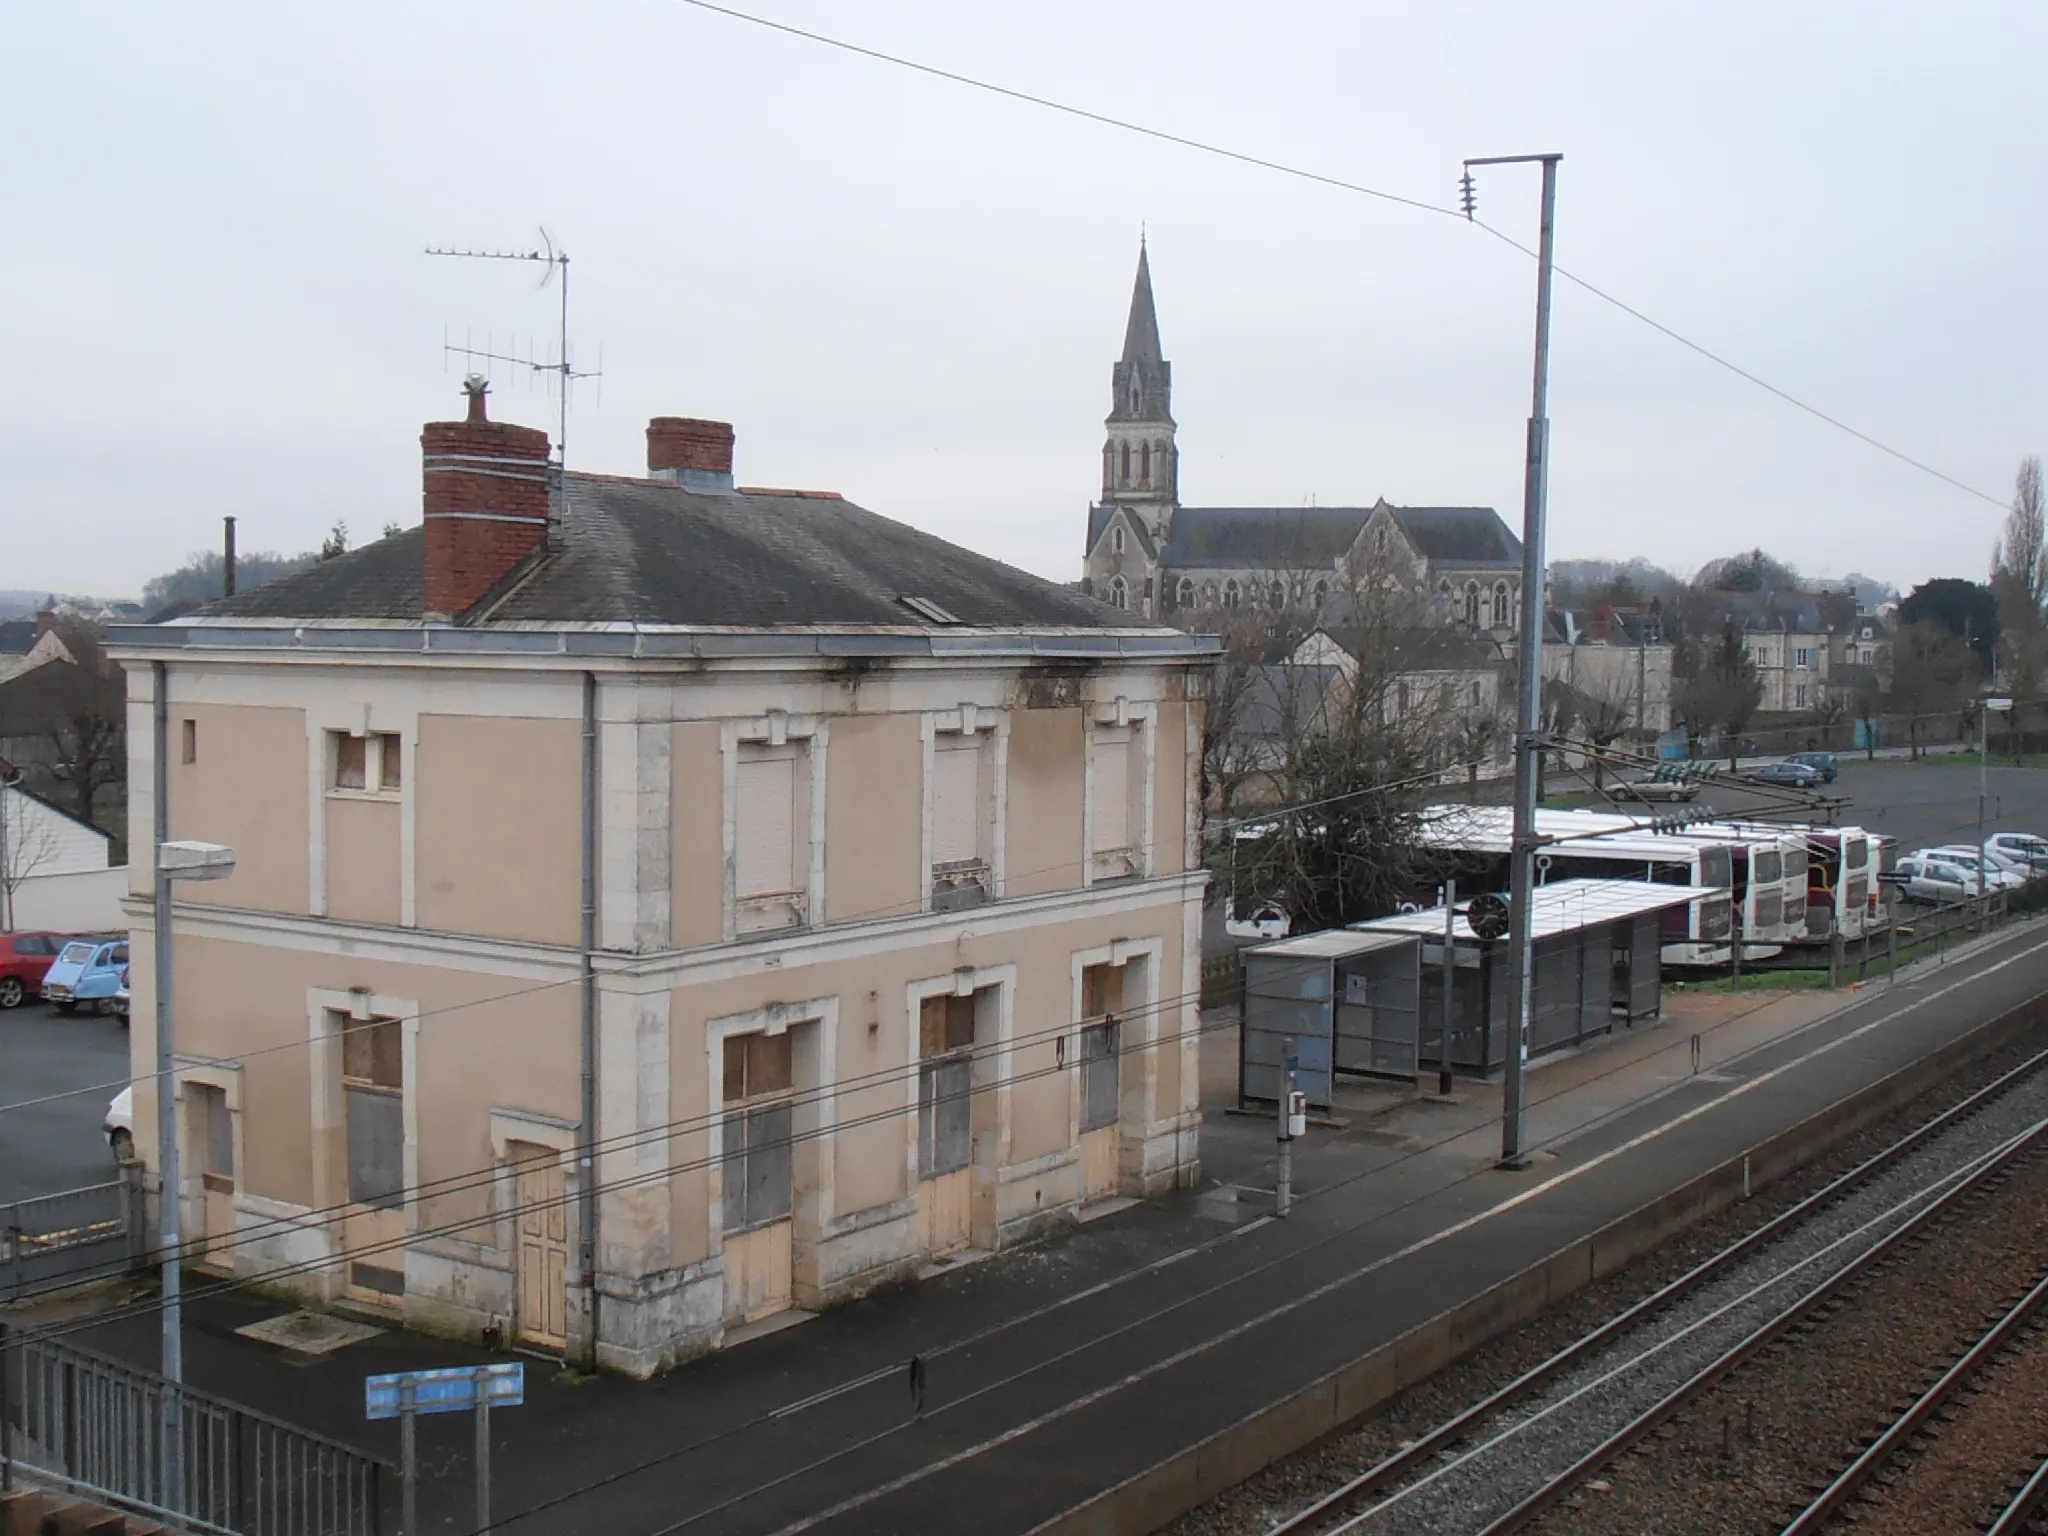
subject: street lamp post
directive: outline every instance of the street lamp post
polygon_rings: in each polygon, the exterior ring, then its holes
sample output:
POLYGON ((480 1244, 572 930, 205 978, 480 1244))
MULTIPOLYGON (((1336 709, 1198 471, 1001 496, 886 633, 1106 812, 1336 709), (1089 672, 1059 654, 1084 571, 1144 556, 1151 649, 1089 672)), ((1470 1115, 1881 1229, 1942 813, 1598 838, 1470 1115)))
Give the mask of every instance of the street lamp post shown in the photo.
POLYGON ((162 1465, 164 1506, 174 1514, 183 1512, 182 1365, 179 1157, 174 1081, 172 886, 178 880, 222 880, 233 874, 235 851, 220 844, 169 838, 167 677, 164 663, 153 663, 153 959, 154 963, 158 1188, 162 1306, 162 1465))
POLYGON ((1979 701, 1979 761, 1980 777, 1977 816, 1977 872, 1977 921, 1981 928, 1983 921, 1987 862, 1986 833, 1986 812, 1988 793, 1988 715, 1993 709, 2010 710, 2013 702, 2005 698, 1986 698, 1979 701))
POLYGON ((1560 153, 1473 158, 1464 161, 1465 212, 1470 219, 1474 204, 1470 168, 1481 165, 1538 163, 1542 168, 1532 405, 1527 431, 1522 539, 1523 562, 1517 662, 1519 684, 1510 875, 1509 1016, 1514 1030, 1506 1043, 1501 1168, 1525 1168, 1529 1163, 1523 1147, 1524 1077, 1532 1009, 1531 908, 1536 827, 1538 755, 1541 751, 1540 706, 1544 560, 1548 455, 1547 387, 1556 177, 1560 153))

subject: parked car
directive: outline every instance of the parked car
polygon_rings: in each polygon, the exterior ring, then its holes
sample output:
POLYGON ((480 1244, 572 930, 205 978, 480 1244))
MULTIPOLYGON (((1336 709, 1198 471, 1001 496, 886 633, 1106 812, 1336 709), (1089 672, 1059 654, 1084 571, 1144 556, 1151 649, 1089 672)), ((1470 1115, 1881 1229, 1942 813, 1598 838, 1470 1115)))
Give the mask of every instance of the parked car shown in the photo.
POLYGON ((119 1162, 130 1162, 134 1156, 133 1122, 134 1104, 133 1085, 122 1088, 110 1101, 103 1123, 103 1129, 112 1152, 119 1162))
POLYGON ((1983 859, 1976 849, 1964 846, 1947 845, 1923 851, 1932 857, 1962 869, 1969 878, 1971 896, 1976 893, 1978 867, 1982 864, 1985 876, 1983 884, 1985 891, 2017 890, 2027 883, 2027 875, 2002 867, 1996 859, 1983 859))
POLYGON ((130 1012, 130 968, 124 965, 119 976, 117 989, 107 1003, 106 1011, 119 1016, 125 1026, 129 1022, 130 1012))
POLYGON ((124 938, 81 938, 66 943, 45 975, 40 995, 63 1013, 73 1013, 83 1004, 93 1004, 97 1011, 107 1011, 120 984, 120 975, 129 963, 129 942, 124 938))
POLYGON ((1618 783, 1615 787, 1616 796, 1643 801, 1688 802, 1697 797, 1701 787, 1697 781, 1674 779, 1644 778, 1618 783))
POLYGON ((17 932, 0 935, 0 1009, 15 1009, 31 997, 40 995, 44 978, 66 941, 66 935, 43 932, 17 932))
POLYGON ((1824 783, 1834 783, 1839 775, 1839 766, 1834 752, 1820 750, 1808 750, 1787 755, 1786 762, 1802 764, 1812 768, 1821 774, 1824 783))
POLYGON ((1226 901, 1224 923, 1226 933, 1233 938, 1264 941, 1286 938, 1291 930, 1291 918, 1277 903, 1263 902, 1250 905, 1243 916, 1238 915, 1234 903, 1226 901))
POLYGON ((1957 904, 1974 898, 1976 889, 1974 873, 1930 851, 1904 856, 1887 878, 1896 882, 1904 899, 1932 905, 1957 904))
POLYGON ((2030 833, 1998 832, 1987 837, 1987 846, 2000 853, 2024 860, 2036 872, 2048 872, 2048 840, 2030 833))
POLYGON ((1742 777, 1746 782, 1799 789, 1814 789, 1823 784, 1825 779, 1821 771, 1805 763, 1789 759, 1758 766, 1743 773, 1742 777))

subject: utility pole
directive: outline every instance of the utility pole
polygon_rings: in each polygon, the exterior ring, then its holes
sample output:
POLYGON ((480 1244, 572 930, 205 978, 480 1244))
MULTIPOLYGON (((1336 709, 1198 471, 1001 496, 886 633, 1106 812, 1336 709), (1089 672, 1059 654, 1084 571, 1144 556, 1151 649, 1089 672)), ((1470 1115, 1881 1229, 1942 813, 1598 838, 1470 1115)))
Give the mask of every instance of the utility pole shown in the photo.
POLYGON ((1527 430, 1522 540, 1523 554, 1518 663, 1519 684, 1510 880, 1509 1018, 1512 1032, 1506 1043, 1501 1168, 1521 1169, 1530 1163, 1523 1148, 1524 1078, 1532 1000, 1531 908, 1534 851, 1536 846, 1537 766, 1542 747, 1540 702, 1545 530, 1548 454, 1547 376, 1553 267, 1553 244, 1556 177, 1560 153, 1475 158, 1464 161, 1464 204, 1469 220, 1475 207, 1470 170, 1477 165, 1538 163, 1542 169, 1532 404, 1527 430))

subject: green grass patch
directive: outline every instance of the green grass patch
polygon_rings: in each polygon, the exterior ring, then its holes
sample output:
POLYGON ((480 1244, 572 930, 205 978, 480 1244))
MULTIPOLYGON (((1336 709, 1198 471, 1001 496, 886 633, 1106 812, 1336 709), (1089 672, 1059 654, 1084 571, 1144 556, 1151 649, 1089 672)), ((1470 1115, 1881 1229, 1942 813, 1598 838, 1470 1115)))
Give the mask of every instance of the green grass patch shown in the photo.
POLYGON ((1739 978, 1724 976, 1695 981, 1679 981, 1666 983, 1666 991, 1713 995, 1755 991, 1828 989, 1830 973, 1822 968, 1747 971, 1739 978))

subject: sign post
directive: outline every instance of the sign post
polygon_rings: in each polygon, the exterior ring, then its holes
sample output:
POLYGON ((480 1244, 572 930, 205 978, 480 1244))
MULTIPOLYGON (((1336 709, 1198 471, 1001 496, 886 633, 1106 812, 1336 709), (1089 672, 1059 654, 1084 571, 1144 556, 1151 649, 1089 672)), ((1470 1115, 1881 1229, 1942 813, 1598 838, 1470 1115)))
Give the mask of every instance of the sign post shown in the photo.
POLYGON ((524 1400, 523 1362, 405 1372, 365 1378, 365 1413, 369 1420, 400 1419, 402 1478, 402 1536, 419 1536, 416 1503, 417 1462, 415 1420, 417 1415, 472 1410, 476 1421, 477 1534, 486 1536, 490 1528, 489 1414, 492 1406, 519 1406, 524 1400))

